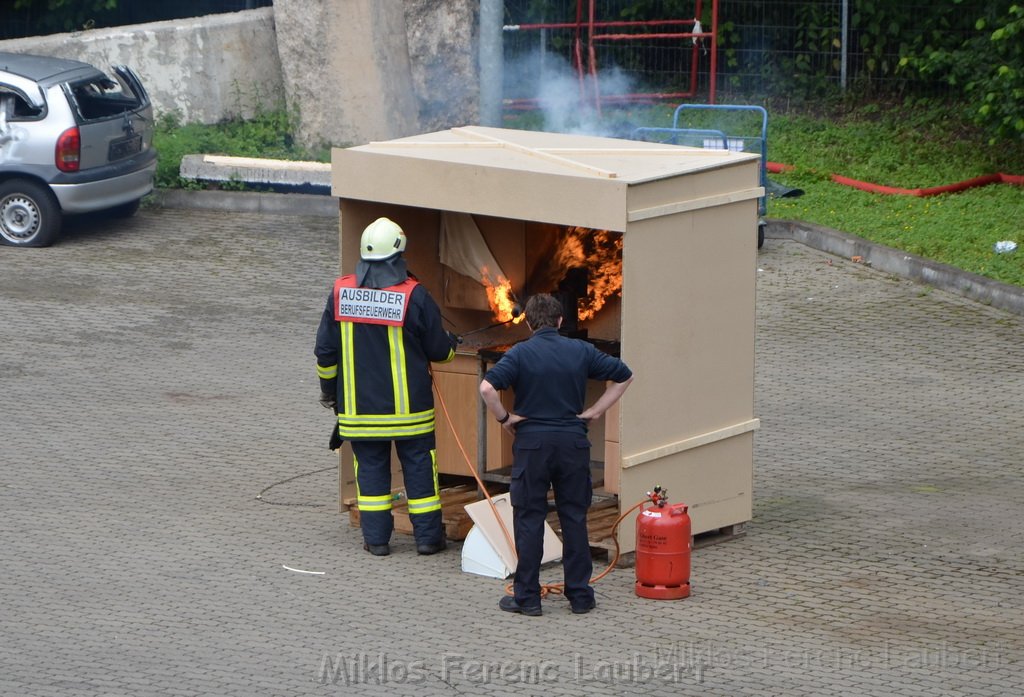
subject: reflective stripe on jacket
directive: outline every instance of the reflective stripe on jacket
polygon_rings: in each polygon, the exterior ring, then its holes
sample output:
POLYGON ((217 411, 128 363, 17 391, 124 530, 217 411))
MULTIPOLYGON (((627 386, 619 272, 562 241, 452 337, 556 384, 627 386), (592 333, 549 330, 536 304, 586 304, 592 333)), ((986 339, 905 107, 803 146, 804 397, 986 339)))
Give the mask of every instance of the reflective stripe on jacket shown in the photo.
MULTIPOLYGON (((354 276, 346 276, 339 280, 327 302, 318 331, 316 344, 317 370, 323 392, 336 395, 339 436, 344 440, 366 439, 387 440, 413 438, 431 434, 435 427, 434 404, 428 363, 448 361, 455 357, 452 341, 442 327, 439 308, 424 287, 411 280, 379 291, 383 293, 401 293, 405 299, 401 324, 382 323, 376 318, 337 321, 334 305, 340 288, 354 288, 354 276)), ((376 302, 378 295, 367 295, 376 302)))

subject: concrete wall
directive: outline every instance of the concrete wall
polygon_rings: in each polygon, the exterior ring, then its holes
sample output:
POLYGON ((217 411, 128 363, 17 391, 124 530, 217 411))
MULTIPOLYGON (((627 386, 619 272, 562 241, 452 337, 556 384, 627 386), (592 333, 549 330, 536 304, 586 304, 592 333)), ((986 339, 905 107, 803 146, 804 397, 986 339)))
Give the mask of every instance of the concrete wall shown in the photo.
POLYGON ((278 42, 290 103, 299 105, 298 141, 310 145, 319 139, 337 145, 355 144, 416 134, 418 107, 412 84, 403 0, 275 0, 278 42))
POLYGON ((413 84, 418 99, 420 132, 432 132, 479 122, 480 78, 478 66, 479 14, 480 0, 447 0, 441 3, 434 0, 405 0, 406 29, 413 84))
POLYGON ((479 0, 275 0, 274 7, 196 18, 1 41, 0 51, 43 54, 81 60, 104 67, 123 62, 138 72, 150 93, 157 115, 176 110, 184 122, 214 123, 230 117, 251 117, 257 108, 273 109, 285 104, 299 117, 297 140, 307 146, 356 144, 473 123, 478 119, 479 82, 476 49, 479 0))
POLYGON ((340 146, 384 140, 476 122, 478 111, 479 82, 476 57, 478 0, 274 0, 279 51, 289 103, 296 106, 299 119, 297 139, 307 146, 324 142, 340 146))
POLYGON ((113 28, 0 41, 0 50, 21 53, 36 53, 80 60, 103 67, 113 64, 127 64, 139 74, 149 92, 158 115, 170 111, 177 111, 185 122, 214 123, 233 116, 250 117, 258 107, 271 108, 284 104, 285 95, 275 33, 273 8, 262 8, 242 12, 113 28))

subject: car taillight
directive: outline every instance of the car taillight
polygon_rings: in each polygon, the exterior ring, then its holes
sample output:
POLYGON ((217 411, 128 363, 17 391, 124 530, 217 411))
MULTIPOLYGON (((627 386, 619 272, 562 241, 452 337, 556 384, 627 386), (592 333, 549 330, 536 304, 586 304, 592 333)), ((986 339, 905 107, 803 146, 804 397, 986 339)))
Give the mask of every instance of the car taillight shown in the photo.
POLYGON ((64 131, 57 140, 55 151, 55 165, 60 171, 67 172, 74 172, 79 171, 80 165, 80 156, 81 142, 80 133, 78 127, 73 127, 64 131))

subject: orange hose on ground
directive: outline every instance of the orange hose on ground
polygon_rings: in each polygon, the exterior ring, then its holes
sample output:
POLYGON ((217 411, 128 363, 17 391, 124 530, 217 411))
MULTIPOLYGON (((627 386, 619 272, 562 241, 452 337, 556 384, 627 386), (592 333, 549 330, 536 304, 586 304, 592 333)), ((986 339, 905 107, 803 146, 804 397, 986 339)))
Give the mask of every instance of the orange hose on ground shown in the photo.
MULTIPOLYGON (((911 189, 881 185, 854 179, 833 173, 831 178, 834 182, 868 192, 889 195, 908 195, 918 197, 925 197, 948 193, 955 193, 996 183, 1003 183, 1020 186, 1024 186, 1024 175, 1013 175, 1002 173, 994 173, 947 185, 932 187, 911 189)), ((791 165, 772 162, 766 162, 766 171, 773 173, 778 173, 794 171, 795 167, 791 165)))
POLYGON ((446 404, 434 380, 431 372, 432 385, 448 424, 469 471, 476 481, 478 488, 484 495, 491 507, 506 539, 514 554, 515 546, 514 541, 501 518, 498 514, 491 497, 486 487, 473 466, 449 414, 446 404))
POLYGON ((892 195, 907 195, 919 197, 931 196, 946 193, 953 193, 976 187, 984 186, 1001 181, 998 174, 987 175, 952 184, 935 187, 910 189, 880 185, 854 179, 834 174, 830 177, 834 182, 872 193, 892 195))

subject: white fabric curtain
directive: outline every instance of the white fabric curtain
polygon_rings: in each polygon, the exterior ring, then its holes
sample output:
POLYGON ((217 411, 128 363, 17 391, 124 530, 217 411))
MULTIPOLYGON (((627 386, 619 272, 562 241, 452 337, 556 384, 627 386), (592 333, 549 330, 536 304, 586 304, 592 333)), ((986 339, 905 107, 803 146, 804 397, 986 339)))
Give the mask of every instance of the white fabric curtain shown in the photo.
POLYGON ((504 275, 471 215, 466 213, 444 211, 441 215, 440 232, 440 261, 453 270, 483 284, 481 280, 485 276, 492 286, 499 285, 498 277, 504 275))

